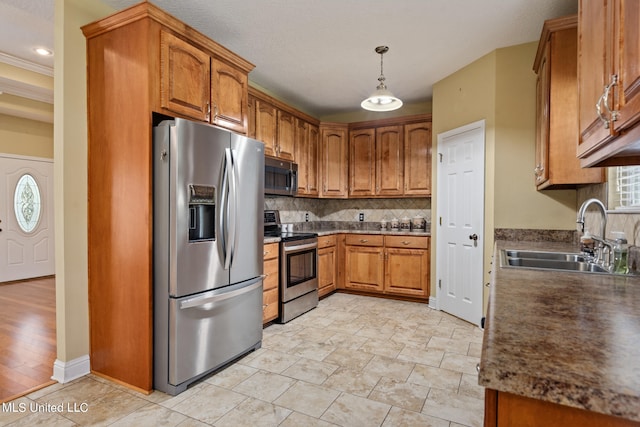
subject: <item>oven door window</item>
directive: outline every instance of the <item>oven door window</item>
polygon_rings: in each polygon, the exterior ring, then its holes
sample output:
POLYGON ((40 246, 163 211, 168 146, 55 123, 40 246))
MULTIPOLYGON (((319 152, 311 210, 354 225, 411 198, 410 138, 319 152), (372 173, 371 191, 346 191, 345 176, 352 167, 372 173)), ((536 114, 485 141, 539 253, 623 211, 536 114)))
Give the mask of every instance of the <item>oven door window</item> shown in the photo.
POLYGON ((316 249, 311 249, 309 250, 287 254, 287 259, 286 284, 288 288, 303 283, 316 277, 316 249))

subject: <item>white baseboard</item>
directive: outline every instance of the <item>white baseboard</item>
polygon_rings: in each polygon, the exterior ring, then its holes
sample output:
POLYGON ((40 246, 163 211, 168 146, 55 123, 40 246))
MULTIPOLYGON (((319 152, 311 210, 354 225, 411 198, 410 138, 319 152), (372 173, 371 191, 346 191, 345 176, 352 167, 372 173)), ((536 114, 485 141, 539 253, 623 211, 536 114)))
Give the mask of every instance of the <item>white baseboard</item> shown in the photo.
POLYGON ((429 308, 433 309, 438 310, 437 298, 432 296, 429 297, 429 302, 428 304, 429 308))
POLYGON ((78 358, 66 362, 55 359, 52 379, 60 383, 66 383, 81 377, 90 373, 90 360, 88 355, 85 355, 78 358))

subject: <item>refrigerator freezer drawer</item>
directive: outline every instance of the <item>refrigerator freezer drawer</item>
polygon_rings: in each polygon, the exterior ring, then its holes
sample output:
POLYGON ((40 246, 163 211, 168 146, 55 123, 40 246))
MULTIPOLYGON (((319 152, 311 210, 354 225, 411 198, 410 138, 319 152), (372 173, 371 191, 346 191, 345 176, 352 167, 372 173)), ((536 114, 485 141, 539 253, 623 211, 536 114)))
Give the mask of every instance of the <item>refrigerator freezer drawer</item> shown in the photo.
POLYGON ((193 296, 169 300, 169 383, 173 386, 179 386, 183 383, 188 382, 220 367, 250 350, 259 346, 262 339, 262 309, 263 291, 262 276, 249 281, 193 296))

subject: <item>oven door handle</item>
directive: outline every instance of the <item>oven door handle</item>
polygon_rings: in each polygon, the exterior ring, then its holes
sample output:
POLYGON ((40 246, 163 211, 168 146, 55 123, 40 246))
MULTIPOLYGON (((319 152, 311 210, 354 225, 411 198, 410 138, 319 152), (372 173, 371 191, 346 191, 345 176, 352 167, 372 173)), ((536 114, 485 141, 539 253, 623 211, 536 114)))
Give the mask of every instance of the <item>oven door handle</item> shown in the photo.
POLYGON ((283 246, 284 253, 298 251, 309 249, 317 248, 317 242, 313 242, 315 243, 303 244, 305 245, 299 245, 287 247, 287 245, 283 246))
POLYGON ((250 292, 262 286, 265 276, 261 275, 251 281, 246 284, 248 285, 233 291, 211 295, 204 295, 184 300, 180 302, 180 309, 184 309, 193 308, 212 303, 216 303, 231 298, 250 292))

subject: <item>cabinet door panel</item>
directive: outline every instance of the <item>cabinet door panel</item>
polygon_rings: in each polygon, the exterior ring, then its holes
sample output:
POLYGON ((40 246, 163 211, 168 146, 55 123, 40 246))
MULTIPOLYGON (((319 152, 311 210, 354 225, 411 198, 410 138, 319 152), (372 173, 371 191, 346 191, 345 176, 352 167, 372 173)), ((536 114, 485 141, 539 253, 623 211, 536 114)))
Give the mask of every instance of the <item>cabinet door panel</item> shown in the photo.
MULTIPOLYGON (((580 136, 578 152, 581 157, 586 155, 601 143, 610 139, 612 130, 606 129, 603 123, 598 116, 596 107, 613 72, 612 61, 610 54, 612 50, 612 7, 607 4, 609 0, 579 0, 579 19, 578 36, 580 41, 579 46, 578 64, 579 92, 579 124, 580 136)), ((602 102, 611 102, 611 93, 609 99, 602 102)), ((604 106, 601 112, 605 113, 604 106)))
POLYGON ((309 124, 303 120, 299 119, 296 119, 295 136, 295 158, 298 165, 298 188, 297 195, 308 195, 308 180, 309 158, 309 124))
POLYGON ((535 185, 540 185, 548 180, 549 176, 548 167, 549 126, 549 109, 549 84, 551 79, 549 65, 548 61, 549 57, 550 44, 546 45, 539 67, 536 86, 536 117, 537 121, 536 132, 536 145, 534 174, 535 178, 535 185))
POLYGON ((318 164, 320 157, 319 152, 320 144, 319 146, 320 138, 319 128, 314 125, 309 125, 308 134, 308 147, 307 170, 307 195, 314 196, 319 196, 319 187, 318 164))
POLYGON ((280 158, 293 161, 294 159, 294 154, 295 146, 294 148, 295 132, 295 116, 280 110, 277 111, 277 150, 276 155, 280 158))
POLYGON ((383 248, 379 247, 368 247, 346 246, 346 280, 345 287, 347 288, 374 291, 378 292, 383 290, 384 275, 383 248))
POLYGON ((336 289, 336 246, 326 247, 318 250, 318 288, 319 296, 323 296, 336 289))
POLYGON ((404 151, 402 126, 388 126, 376 129, 375 144, 376 160, 375 165, 376 175, 376 188, 375 194, 381 196, 395 196, 403 194, 404 172, 404 151))
POLYGON ((349 143, 349 196, 370 196, 375 194, 375 166, 376 162, 375 153, 375 129, 363 129, 350 132, 349 143))
POLYGON ((170 33, 162 31, 161 36, 161 107, 176 113, 199 120, 209 121, 210 75, 210 59, 209 55, 170 33))
POLYGON ((404 126, 404 195, 412 195, 427 196, 431 195, 432 152, 431 133, 431 123, 422 123, 408 124, 404 126))
POLYGON ((631 126, 640 120, 640 1, 617 1, 616 28, 618 28, 618 45, 620 50, 616 62, 620 80, 620 87, 618 92, 617 107, 619 111, 619 118, 614 124, 617 129, 621 130, 631 126))
POLYGON ((211 105, 212 123, 243 134, 247 132, 247 102, 248 78, 246 74, 227 64, 212 57, 211 64, 211 105))
POLYGON ((268 322, 277 318, 279 314, 279 306, 278 301, 279 295, 279 291, 277 288, 263 292, 263 324, 268 322))
POLYGON ((265 144, 265 155, 276 156, 276 145, 277 147, 276 135, 277 111, 274 106, 266 102, 257 99, 255 104, 256 106, 256 121, 255 138, 265 144))
POLYGON ((321 130, 321 148, 322 182, 321 197, 327 197, 346 198, 347 194, 347 171, 348 167, 347 158, 347 133, 346 125, 344 129, 325 128, 321 130))
POLYGON ((421 297, 428 296, 429 258, 428 251, 420 249, 410 249, 388 248, 386 250, 385 281, 384 292, 421 297))

